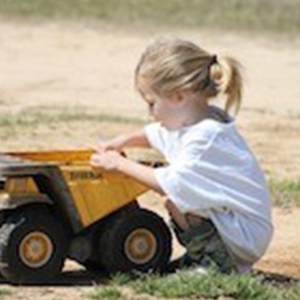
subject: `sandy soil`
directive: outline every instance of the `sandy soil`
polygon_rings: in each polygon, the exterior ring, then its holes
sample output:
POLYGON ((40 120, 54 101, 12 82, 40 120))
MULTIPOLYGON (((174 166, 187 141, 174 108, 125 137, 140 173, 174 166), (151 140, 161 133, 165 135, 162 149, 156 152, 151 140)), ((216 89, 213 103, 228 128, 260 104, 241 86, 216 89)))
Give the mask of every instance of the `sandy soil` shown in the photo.
MULTIPOLYGON (((206 31, 188 31, 150 28, 144 30, 125 28, 121 29, 103 24, 71 23, 35 23, 25 24, 0 21, 0 112, 2 116, 14 114, 21 119, 23 113, 34 109, 47 111, 75 109, 123 116, 147 120, 144 103, 139 100, 133 88, 133 71, 140 54, 149 42, 159 35, 174 35, 192 40, 199 43, 212 52, 232 55, 241 61, 245 67, 246 87, 243 108, 238 119, 238 125, 241 131, 246 137, 261 163, 267 175, 279 179, 300 179, 300 141, 299 137, 300 121, 300 90, 299 86, 300 70, 299 40, 291 40, 275 37, 258 37, 253 35, 206 31)), ((84 122, 79 125, 68 124, 56 126, 52 124, 19 134, 8 134, 1 143, 3 151, 12 150, 88 147, 97 140, 97 138, 131 130, 135 125, 100 125, 84 122)), ((274 208, 275 234, 271 247, 257 267, 267 272, 300 278, 300 245, 299 241, 300 213, 298 209, 287 211, 274 208)), ((13 294, 2 299, 85 299, 97 280, 69 261, 66 266, 65 278, 57 286, 41 287, 9 287, 4 281, 0 288, 12 290, 13 294)), ((160 211, 159 198, 144 203, 160 211)), ((177 245, 174 253, 179 254, 181 250, 177 245)))

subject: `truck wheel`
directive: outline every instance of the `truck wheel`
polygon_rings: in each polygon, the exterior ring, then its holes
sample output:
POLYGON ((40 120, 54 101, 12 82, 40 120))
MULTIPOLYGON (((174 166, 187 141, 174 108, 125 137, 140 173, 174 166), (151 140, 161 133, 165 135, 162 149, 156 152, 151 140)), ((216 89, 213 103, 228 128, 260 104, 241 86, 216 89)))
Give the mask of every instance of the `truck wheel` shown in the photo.
POLYGON ((62 268, 66 254, 66 238, 63 229, 57 221, 45 210, 38 210, 32 211, 26 210, 13 213, 2 225, 0 229, 0 271, 4 277, 13 283, 39 283, 44 282, 59 274, 62 268))
POLYGON ((150 211, 143 209, 137 209, 128 214, 122 215, 111 221, 108 229, 100 236, 99 245, 99 256, 102 264, 109 272, 137 270, 144 272, 150 270, 158 271, 163 270, 169 261, 171 253, 171 236, 170 231, 161 217, 150 211))

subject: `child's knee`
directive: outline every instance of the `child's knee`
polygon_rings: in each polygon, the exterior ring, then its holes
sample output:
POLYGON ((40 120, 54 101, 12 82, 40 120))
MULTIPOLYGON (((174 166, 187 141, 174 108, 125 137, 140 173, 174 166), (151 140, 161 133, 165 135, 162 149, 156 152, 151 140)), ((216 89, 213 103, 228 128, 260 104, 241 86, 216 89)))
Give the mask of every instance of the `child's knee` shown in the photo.
POLYGON ((185 231, 189 229, 189 225, 186 219, 185 214, 182 213, 171 200, 167 200, 165 203, 165 206, 171 218, 174 222, 180 229, 185 231))
POLYGON ((171 200, 167 199, 164 204, 165 207, 169 213, 174 212, 175 212, 179 211, 177 207, 175 205, 171 200))

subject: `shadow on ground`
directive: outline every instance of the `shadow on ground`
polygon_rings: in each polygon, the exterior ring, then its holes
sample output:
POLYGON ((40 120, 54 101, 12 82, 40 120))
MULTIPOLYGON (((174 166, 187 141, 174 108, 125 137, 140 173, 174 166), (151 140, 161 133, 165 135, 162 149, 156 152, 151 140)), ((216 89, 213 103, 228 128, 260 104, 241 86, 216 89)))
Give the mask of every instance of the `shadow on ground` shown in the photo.
MULTIPOLYGON (((79 270, 75 269, 74 270, 70 270, 62 272, 62 274, 57 277, 46 282, 33 283, 27 284, 14 284, 12 285, 35 286, 59 286, 63 287, 72 286, 92 286, 96 284, 107 284, 110 278, 108 274, 103 272, 95 272, 82 269, 79 270)), ((1 274, 0 277, 0 286, 6 284, 12 284, 5 279, 1 274)))
POLYGON ((259 276, 262 280, 263 283, 277 287, 291 287, 300 284, 300 279, 293 277, 277 273, 272 272, 268 272, 259 270, 254 270, 253 273, 255 276, 259 276))

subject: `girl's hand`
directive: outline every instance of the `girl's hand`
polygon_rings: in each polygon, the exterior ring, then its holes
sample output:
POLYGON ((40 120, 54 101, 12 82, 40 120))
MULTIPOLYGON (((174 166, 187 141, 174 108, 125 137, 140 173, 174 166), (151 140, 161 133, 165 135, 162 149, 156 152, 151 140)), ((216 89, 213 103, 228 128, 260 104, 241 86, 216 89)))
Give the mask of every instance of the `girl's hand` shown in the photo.
POLYGON ((96 153, 92 155, 90 160, 91 166, 95 168, 95 172, 99 167, 100 171, 102 169, 109 171, 117 171, 134 179, 148 187, 164 195, 164 191, 161 188, 154 174, 153 168, 139 163, 128 159, 123 156, 119 153, 115 151, 107 151, 102 153, 96 153))
POLYGON ((123 149, 124 143, 125 143, 124 140, 123 136, 119 136, 109 141, 104 142, 100 142, 97 146, 95 150, 98 153, 104 153, 104 152, 112 150, 121 153, 123 149))
POLYGON ((106 152, 92 154, 90 162, 93 168, 101 168, 108 171, 114 171, 118 170, 121 163, 125 158, 119 153, 115 151, 104 151, 106 152))

